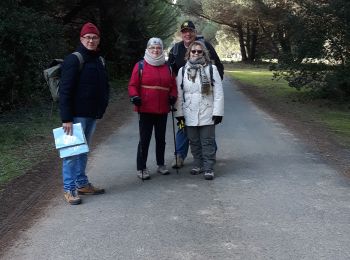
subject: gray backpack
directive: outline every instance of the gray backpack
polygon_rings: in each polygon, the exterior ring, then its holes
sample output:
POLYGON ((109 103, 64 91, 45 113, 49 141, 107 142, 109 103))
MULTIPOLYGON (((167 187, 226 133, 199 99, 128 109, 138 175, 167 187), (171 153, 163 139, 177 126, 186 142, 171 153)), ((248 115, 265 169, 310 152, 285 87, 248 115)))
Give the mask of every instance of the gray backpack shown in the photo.
MULTIPOLYGON (((43 72, 45 80, 49 88, 52 98, 55 102, 59 100, 59 84, 61 73, 61 69, 63 61, 63 59, 54 59, 49 68, 45 69, 43 72)), ((79 70, 81 71, 83 67, 84 63, 84 60, 82 54, 78 52, 73 52, 72 54, 76 55, 79 60, 80 65, 79 70)))

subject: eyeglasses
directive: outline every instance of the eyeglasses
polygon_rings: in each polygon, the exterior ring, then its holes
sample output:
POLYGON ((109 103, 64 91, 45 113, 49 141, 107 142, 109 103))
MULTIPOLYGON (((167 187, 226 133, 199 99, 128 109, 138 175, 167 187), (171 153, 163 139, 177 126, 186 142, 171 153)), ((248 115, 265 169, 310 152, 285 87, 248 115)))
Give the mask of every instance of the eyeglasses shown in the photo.
POLYGON ((154 50, 162 50, 162 48, 158 46, 152 46, 147 49, 154 50))
POLYGON ((203 50, 191 50, 191 53, 194 54, 199 53, 197 54, 202 54, 203 52, 203 50))
POLYGON ((100 38, 101 37, 95 36, 90 37, 92 36, 83 36, 81 37, 88 41, 98 41, 100 38))
POLYGON ((187 29, 183 29, 182 28, 181 33, 195 33, 195 30, 186 28, 187 29))

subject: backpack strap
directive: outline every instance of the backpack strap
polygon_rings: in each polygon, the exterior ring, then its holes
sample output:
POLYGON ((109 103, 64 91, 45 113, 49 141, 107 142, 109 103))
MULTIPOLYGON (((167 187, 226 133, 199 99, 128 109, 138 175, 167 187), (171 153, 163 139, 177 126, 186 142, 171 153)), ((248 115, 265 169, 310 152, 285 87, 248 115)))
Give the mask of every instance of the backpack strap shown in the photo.
POLYGON ((182 69, 182 77, 181 88, 183 91, 183 78, 184 80, 185 69, 184 71, 185 66, 183 66, 182 69))
POLYGON ((166 63, 168 67, 170 74, 171 78, 173 76, 173 72, 172 67, 168 64, 166 63))
POLYGON ((138 72, 139 80, 141 83, 142 76, 144 65, 144 61, 142 60, 141 59, 138 63, 138 72))
POLYGON ((84 59, 81 53, 79 52, 73 52, 72 54, 76 56, 78 58, 80 66, 79 64, 79 71, 81 71, 83 67, 84 63, 84 59))
POLYGON ((138 75, 140 84, 139 85, 139 96, 141 96, 141 91, 142 77, 144 65, 144 61, 143 59, 139 61, 138 64, 138 75))
POLYGON ((185 97, 183 89, 184 87, 184 83, 183 85, 185 70, 185 66, 183 66, 182 69, 182 74, 181 72, 182 76, 182 79, 180 87, 181 85, 181 89, 183 93, 183 102, 185 102, 185 97))
MULTIPOLYGON (((81 53, 79 52, 74 52, 71 54, 73 54, 78 58, 80 65, 79 70, 81 71, 83 67, 84 63, 84 59, 81 53)), ((105 59, 101 56, 99 56, 99 59, 104 67, 105 67, 105 59)))
POLYGON ((214 86, 215 79, 214 81, 213 77, 213 68, 211 63, 209 63, 209 71, 210 73, 211 85, 214 86))
POLYGON ((100 60, 104 68, 106 65, 105 59, 101 56, 99 56, 99 60, 100 60))
POLYGON ((177 58, 179 46, 181 42, 177 42, 176 44, 175 42, 175 46, 174 44, 172 53, 176 59, 176 56, 177 58))
POLYGON ((178 43, 175 43, 171 50, 171 52, 173 56, 173 61, 170 65, 169 63, 170 67, 175 65, 176 64, 176 60, 178 55, 179 46, 181 42, 176 42, 178 43))

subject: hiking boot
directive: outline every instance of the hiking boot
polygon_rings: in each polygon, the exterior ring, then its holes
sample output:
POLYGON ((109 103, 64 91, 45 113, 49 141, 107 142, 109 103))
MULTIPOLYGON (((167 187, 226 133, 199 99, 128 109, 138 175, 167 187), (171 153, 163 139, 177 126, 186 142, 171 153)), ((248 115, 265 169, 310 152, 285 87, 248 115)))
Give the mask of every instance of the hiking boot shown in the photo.
POLYGON ((168 175, 170 173, 168 169, 167 169, 165 165, 159 165, 157 171, 159 173, 163 175, 168 175))
POLYGON ((174 161, 172 163, 172 168, 177 169, 175 168, 180 168, 184 166, 184 161, 180 155, 176 155, 176 159, 174 159, 174 161))
POLYGON ((142 171, 143 170, 138 170, 137 173, 137 177, 143 180, 147 180, 150 179, 150 174, 148 169, 147 168, 145 169, 142 171))
POLYGON ((76 205, 81 204, 82 201, 78 194, 76 190, 71 190, 73 191, 65 191, 64 194, 65 199, 68 203, 72 205, 76 205))
POLYGON ((214 172, 212 171, 206 171, 204 174, 204 178, 207 180, 213 180, 214 178, 214 172))
POLYGON ((80 188, 78 188, 78 194, 81 195, 97 195, 105 193, 105 190, 101 188, 94 187, 93 185, 89 183, 87 186, 80 188))
POLYGON ((197 175, 202 173, 202 169, 199 167, 195 167, 191 169, 190 174, 195 175, 197 175))

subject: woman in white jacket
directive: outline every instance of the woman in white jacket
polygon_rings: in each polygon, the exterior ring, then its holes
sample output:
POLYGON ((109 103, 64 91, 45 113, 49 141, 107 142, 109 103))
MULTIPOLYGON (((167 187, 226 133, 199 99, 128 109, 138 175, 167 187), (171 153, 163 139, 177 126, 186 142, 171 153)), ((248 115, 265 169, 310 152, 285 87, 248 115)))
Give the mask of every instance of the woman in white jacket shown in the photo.
POLYGON ((224 95, 220 76, 215 65, 210 64, 209 54, 204 44, 200 41, 195 41, 189 47, 185 56, 187 62, 184 67, 180 68, 177 78, 178 98, 176 105, 176 116, 177 120, 184 120, 186 127, 186 132, 190 142, 191 152, 194 158, 194 166, 191 171, 191 174, 199 174, 204 172, 204 178, 211 181, 214 177, 214 169, 216 148, 215 141, 215 125, 221 123, 224 112, 224 95))

